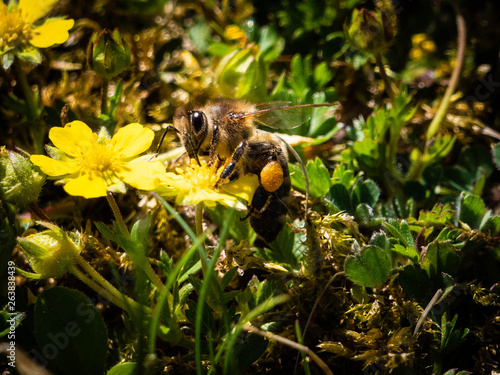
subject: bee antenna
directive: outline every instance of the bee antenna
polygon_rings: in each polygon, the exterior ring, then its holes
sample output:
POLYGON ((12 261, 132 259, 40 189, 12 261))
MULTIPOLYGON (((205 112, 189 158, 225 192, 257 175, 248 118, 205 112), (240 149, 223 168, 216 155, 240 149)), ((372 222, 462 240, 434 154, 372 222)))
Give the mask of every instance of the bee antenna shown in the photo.
POLYGON ((309 181, 307 171, 305 165, 300 156, 294 148, 287 142, 282 138, 278 136, 278 137, 287 147, 289 151, 293 154, 295 158, 300 164, 303 172, 305 183, 305 189, 306 187, 305 196, 305 215, 304 219, 306 223, 308 219, 308 212, 309 190, 309 181))
POLYGON ((178 134, 180 134, 180 132, 178 129, 171 125, 168 125, 162 135, 159 142, 157 147, 156 154, 158 154, 161 146, 168 131, 170 129, 174 131, 178 134))

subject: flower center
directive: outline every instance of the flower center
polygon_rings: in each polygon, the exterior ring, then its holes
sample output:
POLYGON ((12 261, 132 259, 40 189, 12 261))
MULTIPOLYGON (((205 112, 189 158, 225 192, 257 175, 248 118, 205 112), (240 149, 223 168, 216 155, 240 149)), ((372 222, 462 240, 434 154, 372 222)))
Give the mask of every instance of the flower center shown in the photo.
POLYGON ((87 150, 83 150, 82 154, 79 159, 79 162, 83 170, 92 175, 95 174, 106 179, 112 179, 118 167, 117 162, 120 159, 114 155, 113 149, 110 143, 101 144, 95 140, 91 142, 90 146, 87 150))
POLYGON ((25 22, 21 9, 13 9, 9 11, 3 1, 0 5, 0 52, 5 52, 18 46, 23 43, 28 42, 31 38, 31 24, 25 22))
POLYGON ((190 181, 192 186, 199 189, 208 190, 215 190, 214 187, 219 178, 219 174, 215 167, 215 165, 210 167, 208 167, 205 163, 200 166, 193 160, 190 166, 186 167, 184 171, 180 168, 176 168, 176 173, 183 175, 186 179, 190 181))

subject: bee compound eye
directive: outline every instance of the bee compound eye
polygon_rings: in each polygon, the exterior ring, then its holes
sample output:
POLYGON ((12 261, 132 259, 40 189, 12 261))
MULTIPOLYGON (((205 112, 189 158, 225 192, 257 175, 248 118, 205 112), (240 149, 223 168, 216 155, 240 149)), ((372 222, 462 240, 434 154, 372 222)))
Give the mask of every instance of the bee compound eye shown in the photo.
POLYGON ((261 183, 262 187, 267 191, 271 193, 279 189, 283 182, 284 177, 282 168, 278 161, 272 161, 266 164, 260 173, 261 183))
POLYGON ((190 121, 193 128, 196 133, 200 132, 203 128, 205 120, 204 117, 203 113, 199 111, 194 111, 190 113, 190 121))

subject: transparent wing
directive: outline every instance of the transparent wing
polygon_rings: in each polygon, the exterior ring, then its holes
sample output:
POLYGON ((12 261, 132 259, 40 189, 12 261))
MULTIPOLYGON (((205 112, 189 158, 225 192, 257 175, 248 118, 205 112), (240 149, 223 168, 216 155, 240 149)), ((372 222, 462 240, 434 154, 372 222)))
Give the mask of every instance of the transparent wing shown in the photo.
POLYGON ((274 102, 265 104, 266 108, 258 110, 254 112, 236 115, 242 118, 251 117, 253 121, 264 126, 276 129, 292 129, 297 127, 309 120, 312 116, 314 108, 321 107, 331 107, 334 105, 330 103, 315 104, 289 105, 285 102, 274 102))

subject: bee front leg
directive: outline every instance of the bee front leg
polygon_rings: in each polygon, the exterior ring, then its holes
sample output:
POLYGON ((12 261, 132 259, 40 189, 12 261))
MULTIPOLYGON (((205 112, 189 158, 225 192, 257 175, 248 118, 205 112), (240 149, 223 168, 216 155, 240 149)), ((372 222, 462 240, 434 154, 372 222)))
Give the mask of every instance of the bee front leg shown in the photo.
POLYGON ((227 179, 234 176, 236 166, 246 151, 247 147, 247 141, 242 141, 234 151, 230 162, 225 168, 222 172, 216 184, 215 183, 215 188, 218 188, 222 182, 227 179))
POLYGON ((216 151, 217 146, 219 142, 220 138, 219 128, 217 124, 214 124, 213 128, 213 132, 211 140, 208 165, 209 167, 213 165, 216 160, 220 160, 220 159, 217 152, 216 151))

